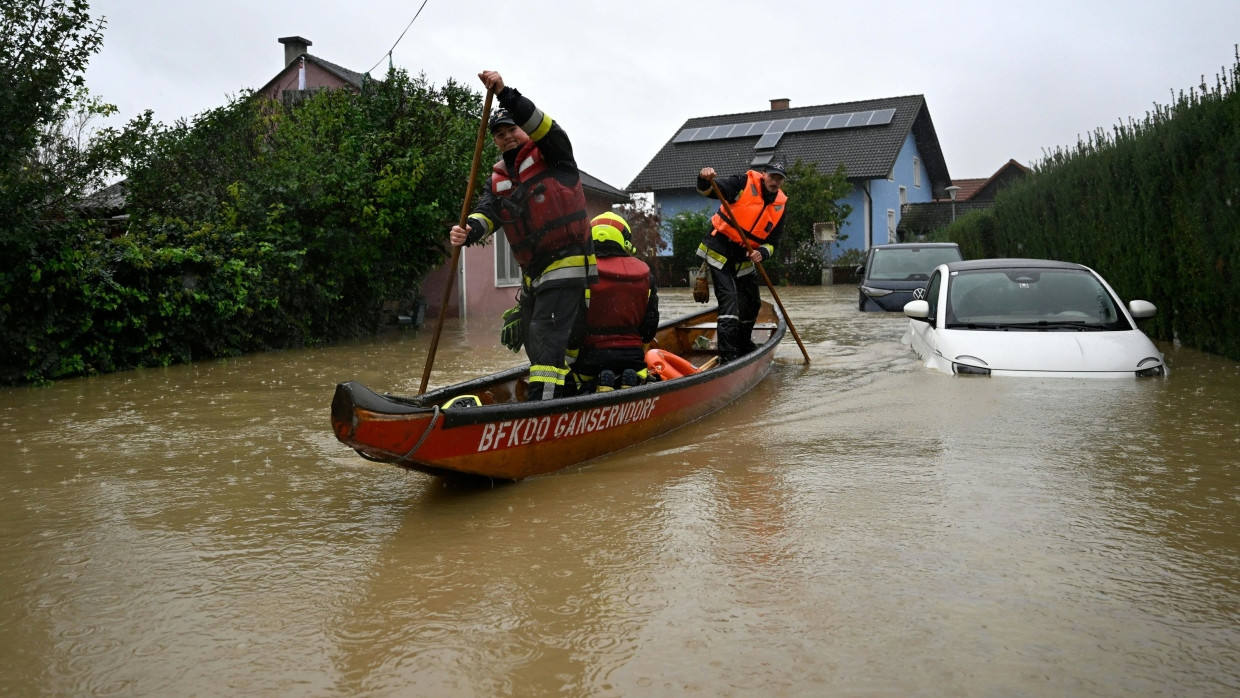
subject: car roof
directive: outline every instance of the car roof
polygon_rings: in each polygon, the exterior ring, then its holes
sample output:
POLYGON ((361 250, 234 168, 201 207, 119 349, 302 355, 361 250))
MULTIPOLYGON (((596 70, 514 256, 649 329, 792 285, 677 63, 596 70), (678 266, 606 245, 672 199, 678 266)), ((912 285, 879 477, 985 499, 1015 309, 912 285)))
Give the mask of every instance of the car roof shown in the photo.
POLYGON ((900 249, 923 248, 957 248, 958 244, 954 242, 920 242, 916 243, 895 243, 878 245, 872 246, 872 249, 900 249))
POLYGON ((1038 268, 1084 270, 1088 267, 1075 263, 1041 259, 1015 258, 990 258, 946 263, 949 271, 962 271, 986 269, 1023 268, 1038 268))

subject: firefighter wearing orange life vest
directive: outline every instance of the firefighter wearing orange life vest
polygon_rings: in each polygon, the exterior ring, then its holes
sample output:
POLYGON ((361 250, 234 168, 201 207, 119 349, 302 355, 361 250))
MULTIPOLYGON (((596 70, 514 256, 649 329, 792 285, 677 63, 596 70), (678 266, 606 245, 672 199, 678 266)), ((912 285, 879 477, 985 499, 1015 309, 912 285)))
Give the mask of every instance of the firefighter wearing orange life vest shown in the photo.
POLYGON ((750 170, 744 174, 715 178, 715 170, 707 166, 700 171, 697 183, 699 193, 716 199, 711 184, 712 177, 737 220, 730 220, 722 206, 712 218, 712 231, 704 237, 696 253, 709 264, 718 308, 718 345, 721 362, 731 361, 755 349, 751 336, 761 302, 755 264, 770 258, 782 234, 787 198, 780 188, 786 175, 783 165, 771 163, 761 172, 750 170), (748 251, 742 241, 743 235, 753 250, 748 251))
POLYGON ((577 343, 583 326, 588 285, 598 278, 580 172, 575 161, 571 142, 562 127, 515 89, 506 85, 497 71, 480 72, 479 79, 497 96, 500 106, 488 122, 495 143, 504 156, 494 165, 489 181, 467 221, 467 228, 454 225, 450 231, 451 244, 458 246, 476 243, 502 227, 524 277, 518 306, 504 315, 513 326, 518 339, 508 345, 516 351, 523 342, 531 364, 527 400, 546 400, 563 392, 568 370, 565 351, 577 343))
POLYGON ((646 263, 635 257, 630 226, 620 215, 609 212, 595 217, 591 222, 599 279, 590 289, 590 302, 586 315, 586 327, 581 347, 572 366, 572 373, 582 391, 634 386, 645 381, 646 369, 644 346, 653 340, 659 321, 658 296, 652 271, 646 263))

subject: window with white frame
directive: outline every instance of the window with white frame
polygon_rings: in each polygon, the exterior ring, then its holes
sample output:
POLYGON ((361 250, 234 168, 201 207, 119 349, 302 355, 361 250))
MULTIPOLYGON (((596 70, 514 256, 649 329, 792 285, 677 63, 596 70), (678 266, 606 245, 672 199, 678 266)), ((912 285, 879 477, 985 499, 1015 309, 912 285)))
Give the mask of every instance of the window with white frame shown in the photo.
POLYGON ((901 206, 907 205, 907 187, 902 185, 899 188, 899 202, 901 206))
POLYGON ((896 213, 894 209, 887 209, 887 224, 888 242, 891 243, 896 241, 896 213))
POLYGON ((508 287, 520 285, 522 280, 521 271, 505 235, 501 229, 493 237, 494 241, 495 265, 495 287, 508 287))
POLYGON ((914 157, 912 161, 913 165, 913 178, 915 187, 920 188, 921 186, 921 167, 919 158, 914 157))

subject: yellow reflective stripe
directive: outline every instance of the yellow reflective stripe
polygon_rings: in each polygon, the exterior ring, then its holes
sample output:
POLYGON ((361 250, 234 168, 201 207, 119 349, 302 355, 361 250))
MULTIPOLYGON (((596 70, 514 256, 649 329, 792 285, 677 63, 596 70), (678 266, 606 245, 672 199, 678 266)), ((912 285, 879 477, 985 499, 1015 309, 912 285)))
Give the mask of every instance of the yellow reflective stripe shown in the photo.
POLYGON ((759 246, 762 249, 766 250, 767 253, 766 257, 769 258, 773 255, 773 245, 769 244, 763 244, 759 246))
POLYGON ((479 220, 484 226, 484 234, 490 234, 495 229, 495 225, 488 217, 481 213, 473 213, 468 216, 468 218, 479 220))
POLYGON ((697 251, 697 256, 701 257, 711 265, 716 268, 722 269, 727 261, 725 256, 711 249, 702 242, 697 251))
POLYGON ((738 265, 736 275, 738 277, 753 273, 756 268, 753 262, 747 260, 738 265))
POLYGON ((546 114, 537 108, 535 112, 521 127, 525 130, 533 141, 537 142, 548 133, 554 121, 546 114))
POLYGON ((593 263, 595 256, 573 255, 555 261, 548 265, 538 277, 530 284, 532 288, 538 288, 544 281, 582 278, 589 279, 597 276, 597 269, 593 263))
POLYGON ((529 381, 533 383, 537 382, 548 383, 559 386, 564 384, 564 380, 570 371, 566 368, 560 368, 555 366, 543 365, 531 365, 529 377, 529 381))

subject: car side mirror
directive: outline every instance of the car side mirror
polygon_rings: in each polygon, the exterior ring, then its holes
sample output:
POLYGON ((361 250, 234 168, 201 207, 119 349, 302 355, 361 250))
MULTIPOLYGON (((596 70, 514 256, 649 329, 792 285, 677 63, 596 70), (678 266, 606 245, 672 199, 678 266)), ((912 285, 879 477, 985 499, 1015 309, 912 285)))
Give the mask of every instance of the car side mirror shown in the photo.
POLYGON ((1128 308, 1131 314, 1134 319, 1142 319, 1152 317, 1156 314, 1156 307, 1150 302, 1143 300, 1133 300, 1128 303, 1128 308))
POLYGON ((865 266, 863 265, 857 265, 855 268, 855 273, 859 276, 864 276, 865 266))
POLYGON ((904 309, 904 314, 909 318, 925 322, 929 322, 930 308, 928 301, 924 300, 914 300, 905 304, 904 309))

